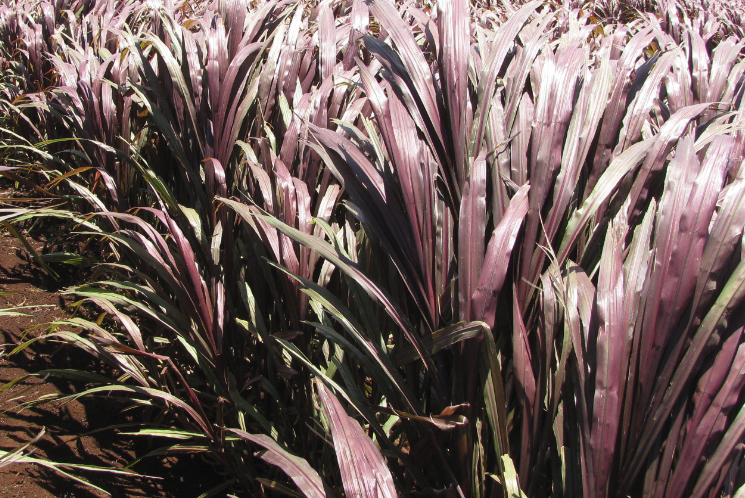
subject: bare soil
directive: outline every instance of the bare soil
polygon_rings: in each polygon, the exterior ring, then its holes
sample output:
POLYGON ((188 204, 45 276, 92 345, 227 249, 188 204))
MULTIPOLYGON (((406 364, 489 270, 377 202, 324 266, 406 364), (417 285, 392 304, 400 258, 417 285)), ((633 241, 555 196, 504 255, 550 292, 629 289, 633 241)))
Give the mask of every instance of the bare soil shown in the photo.
MULTIPOLYGON (((83 398, 65 403, 53 402, 31 407, 23 407, 22 403, 50 393, 72 394, 81 390, 82 385, 57 378, 29 375, 48 369, 72 368, 98 372, 107 367, 84 353, 46 341, 38 341, 22 352, 10 354, 18 344, 45 331, 43 325, 66 316, 64 309, 70 302, 69 298, 63 298, 58 291, 80 282, 82 276, 74 271, 60 271, 61 279, 55 282, 35 266, 18 240, 6 232, 0 232, 0 291, 13 293, 0 296, 0 308, 15 306, 33 306, 23 310, 31 316, 0 318, 0 386, 19 378, 25 378, 0 395, 0 449, 10 450, 29 442, 44 427, 47 433, 35 446, 33 457, 73 464, 82 464, 121 469, 152 449, 157 442, 120 435, 110 426, 131 424, 133 415, 119 402, 99 398, 95 400, 83 398)), ((178 459, 154 457, 140 461, 130 469, 140 474, 157 478, 120 476, 69 469, 73 473, 108 491, 113 497, 195 497, 223 482, 223 478, 198 456, 186 456, 178 459)), ((67 498, 100 497, 106 495, 37 465, 14 464, 0 468, 0 498, 33 498, 50 497, 67 498)), ((28 239, 34 249, 40 251, 45 237, 32 234, 28 239)))

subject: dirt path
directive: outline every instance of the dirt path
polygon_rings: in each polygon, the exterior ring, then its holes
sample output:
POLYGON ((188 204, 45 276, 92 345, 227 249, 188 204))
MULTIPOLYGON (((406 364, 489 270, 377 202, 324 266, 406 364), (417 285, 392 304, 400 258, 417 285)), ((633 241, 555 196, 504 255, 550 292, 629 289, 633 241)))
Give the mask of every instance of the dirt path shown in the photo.
MULTIPOLYGON (((46 404, 22 409, 18 404, 51 393, 73 393, 82 386, 69 382, 32 376, 18 383, 0 397, 0 448, 5 450, 17 447, 29 441, 44 427, 47 431, 45 437, 35 445, 38 449, 33 456, 54 461, 120 468, 148 450, 148 441, 128 439, 104 428, 114 425, 132 423, 131 416, 114 403, 88 400, 46 404)), ((67 304, 56 290, 76 282, 52 282, 24 258, 25 252, 19 242, 7 233, 0 233, 0 292, 10 292, 10 295, 0 295, 0 309, 12 306, 32 306, 24 310, 32 316, 16 317, 0 317, 0 386, 17 378, 49 368, 84 368, 95 371, 103 367, 94 359, 82 353, 50 343, 37 342, 29 350, 10 356, 10 352, 22 341, 25 332, 30 338, 44 329, 34 327, 66 316, 62 308, 67 304)), ((157 480, 131 477, 118 478, 113 475, 79 471, 72 472, 87 479, 118 497, 195 497, 222 481, 209 466, 195 457, 186 457, 178 461, 151 459, 138 463, 134 470, 140 473, 162 478, 157 480)), ((7 498, 74 498, 107 496, 38 466, 14 464, 0 469, 0 497, 7 498)), ((42 242, 30 241, 40 249, 42 242)))

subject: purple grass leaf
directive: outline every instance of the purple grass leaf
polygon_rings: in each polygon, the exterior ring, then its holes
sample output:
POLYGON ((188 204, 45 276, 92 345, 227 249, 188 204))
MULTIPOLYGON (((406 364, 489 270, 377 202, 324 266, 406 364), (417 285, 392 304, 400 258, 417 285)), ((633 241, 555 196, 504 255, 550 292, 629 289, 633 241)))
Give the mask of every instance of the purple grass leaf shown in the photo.
POLYGON ((397 494, 393 479, 386 463, 379 449, 363 430, 359 423, 348 415, 338 400, 322 382, 316 381, 315 385, 327 419, 330 430, 346 496, 350 498, 396 498, 397 494))
POLYGON ((530 188, 530 184, 525 184, 518 191, 512 199, 508 208, 500 223, 495 229, 488 244, 479 277, 471 298, 472 316, 476 319, 486 322, 492 329, 495 325, 497 299, 505 280, 513 247, 516 242, 518 233, 528 209, 528 193, 530 188))
POLYGON ((321 477, 309 464, 306 460, 291 453, 277 443, 274 439, 262 434, 250 434, 244 431, 236 429, 227 429, 231 432, 262 447, 265 451, 259 454, 262 460, 271 465, 277 466, 284 471, 307 498, 326 498, 328 495, 321 477))
MULTIPOLYGON (((483 151, 473 162, 470 169, 470 173, 463 189, 458 234, 458 260, 460 319, 464 321, 472 321, 472 296, 476 288, 476 282, 483 270, 487 207, 486 203, 487 187, 487 166, 485 154, 483 151)), ((507 247, 507 262, 508 260, 511 247, 507 247)), ((501 250, 500 255, 505 253, 501 250)), ((506 274, 506 263, 504 269, 506 274)))
POLYGON ((623 241, 627 228, 624 220, 621 218, 613 221, 610 225, 601 257, 597 293, 596 305, 598 320, 598 329, 596 351, 596 368, 592 431, 590 442, 593 454, 595 481, 595 496, 604 496, 610 475, 619 427, 621 402, 619 395, 620 386, 624 377, 622 356, 618 351, 622 351, 626 332, 626 324, 623 320, 624 292, 623 267, 623 241))

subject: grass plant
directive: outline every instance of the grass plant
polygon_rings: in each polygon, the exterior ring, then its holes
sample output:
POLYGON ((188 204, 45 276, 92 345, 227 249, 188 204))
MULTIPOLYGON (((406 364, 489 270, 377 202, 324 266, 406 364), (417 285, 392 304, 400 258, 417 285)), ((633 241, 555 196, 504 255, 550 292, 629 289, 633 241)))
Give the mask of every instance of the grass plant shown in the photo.
POLYGON ((736 497, 745 489, 743 382, 745 378, 745 165, 745 68, 742 8, 730 2, 688 1, 504 2, 358 0, 309 2, 218 0, 208 2, 76 0, 16 1, 0 6, 0 105, 1 175, 36 194, 59 201, 56 207, 5 209, 3 223, 53 216, 75 223, 76 235, 101 251, 90 283, 68 289, 81 312, 49 325, 45 338, 83 349, 114 367, 116 378, 80 371, 44 371, 89 382, 81 396, 125 398, 141 413, 142 426, 127 435, 163 439, 157 453, 199 453, 229 476, 220 488, 249 496, 366 497, 420 496, 507 497, 736 497))

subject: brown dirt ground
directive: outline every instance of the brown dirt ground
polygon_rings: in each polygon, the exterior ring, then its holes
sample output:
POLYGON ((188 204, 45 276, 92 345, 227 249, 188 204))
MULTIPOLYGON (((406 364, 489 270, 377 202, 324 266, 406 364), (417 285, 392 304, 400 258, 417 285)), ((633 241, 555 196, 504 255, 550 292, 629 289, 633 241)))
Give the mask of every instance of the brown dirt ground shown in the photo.
MULTIPOLYGON (((132 422, 132 415, 122 412, 123 407, 115 402, 84 399, 63 404, 58 402, 22 409, 18 403, 49 393, 74 393, 82 387, 72 382, 50 378, 45 379, 33 376, 25 379, 0 396, 0 449, 9 450, 30 441, 42 427, 46 428, 46 436, 36 444, 35 458, 47 458, 55 462, 74 463, 120 468, 153 448, 153 442, 121 436, 106 427, 132 422)), ((0 233, 0 292, 11 292, 11 295, 0 295, 0 308, 20 305, 33 307, 26 310, 28 317, 0 317, 0 386, 15 379, 48 368, 83 368, 96 372, 105 368, 86 354, 39 341, 26 351, 12 355, 8 355, 23 339, 25 331, 31 337, 41 331, 32 327, 63 317, 66 302, 57 291, 75 283, 81 277, 66 275, 55 283, 35 267, 18 241, 7 233, 0 233)), ((210 466, 197 457, 187 456, 177 460, 152 457, 139 463, 132 469, 139 473, 161 478, 118 477, 114 475, 81 471, 72 472, 109 491, 114 497, 195 497, 223 481, 210 466)), ((11 498, 77 498, 107 496, 36 465, 14 464, 0 469, 0 497, 11 498)), ((43 245, 42 238, 28 239, 38 252, 43 245)))

